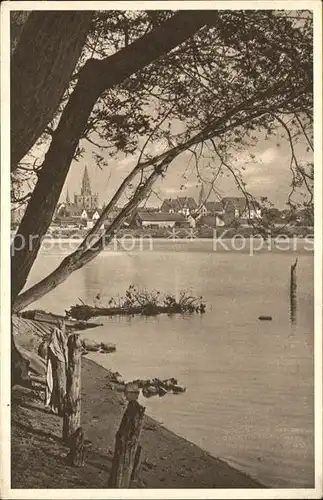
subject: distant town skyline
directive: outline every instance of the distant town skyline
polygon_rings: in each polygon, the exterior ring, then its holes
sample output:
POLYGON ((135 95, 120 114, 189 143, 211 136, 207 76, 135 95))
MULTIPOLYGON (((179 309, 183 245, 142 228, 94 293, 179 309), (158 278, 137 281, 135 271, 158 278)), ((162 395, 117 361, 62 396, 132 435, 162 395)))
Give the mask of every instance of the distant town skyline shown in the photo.
MULTIPOLYGON (((255 158, 251 164, 247 154, 241 153, 236 160, 236 166, 245 168, 243 175, 247 189, 253 196, 266 196, 276 207, 281 209, 285 207, 291 183, 291 173, 289 169, 290 153, 289 146, 286 141, 277 146, 277 139, 273 140, 262 141, 258 144, 255 158)), ((126 157, 119 160, 109 159, 108 166, 101 169, 95 165, 90 149, 85 149, 84 156, 77 162, 73 161, 61 195, 60 202, 66 199, 67 189, 72 200, 75 193, 79 193, 81 186, 84 169, 87 165, 91 183, 92 192, 98 193, 99 201, 99 206, 108 201, 112 196, 124 178, 134 166, 137 160, 136 155, 126 157)), ((191 154, 186 152, 176 159, 170 167, 164 179, 156 182, 154 192, 147 203, 148 206, 158 206, 163 199, 179 196, 193 196, 197 199, 200 188, 200 181, 194 171, 194 166, 189 165, 191 154)), ((225 174, 216 181, 216 188, 218 197, 212 192, 209 199, 214 199, 227 196, 238 196, 242 194, 237 188, 231 175, 225 174)), ((302 150, 300 145, 300 161, 311 161, 311 155, 302 150)), ((208 194, 208 183, 204 191, 208 194)), ((203 174, 203 165, 201 170, 203 174)))

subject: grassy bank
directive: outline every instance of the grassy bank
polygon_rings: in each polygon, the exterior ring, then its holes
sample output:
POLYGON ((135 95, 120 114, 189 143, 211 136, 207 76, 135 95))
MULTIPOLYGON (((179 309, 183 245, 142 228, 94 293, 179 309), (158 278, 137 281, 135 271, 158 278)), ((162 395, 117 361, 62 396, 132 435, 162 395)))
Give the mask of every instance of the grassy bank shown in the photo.
MULTIPOLYGON (((65 458, 68 450, 61 440, 62 422, 59 417, 47 413, 42 402, 34 392, 17 386, 13 389, 12 406, 12 488, 106 488, 112 461, 115 436, 127 403, 123 396, 109 388, 110 372, 90 360, 82 358, 82 423, 86 436, 92 443, 84 468, 77 468, 66 465, 65 458)), ((251 478, 220 460, 215 458, 195 445, 173 433, 149 417, 145 416, 141 439, 143 451, 143 459, 137 482, 133 484, 133 488, 258 488, 262 486, 251 478)))

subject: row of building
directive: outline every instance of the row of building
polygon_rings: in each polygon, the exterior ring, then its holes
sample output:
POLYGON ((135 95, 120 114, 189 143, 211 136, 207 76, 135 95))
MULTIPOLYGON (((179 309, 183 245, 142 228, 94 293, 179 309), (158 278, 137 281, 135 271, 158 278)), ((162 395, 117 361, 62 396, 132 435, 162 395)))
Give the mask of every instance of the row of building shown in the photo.
MULTIPOLYGON (((131 217, 127 218, 125 225, 132 227, 159 228, 207 226, 211 227, 224 226, 229 224, 236 220, 245 221, 261 217, 261 210, 257 207, 248 207, 244 197, 226 197, 219 201, 211 201, 205 200, 203 186, 197 203, 193 197, 178 197, 165 199, 158 208, 145 209, 139 208, 131 217)), ((98 194, 92 192, 90 178, 86 166, 83 175, 80 193, 74 193, 72 201, 67 190, 66 200, 58 205, 53 221, 56 226, 71 228, 92 227, 101 216, 104 206, 99 208, 98 194)), ((105 220, 104 225, 109 225, 122 210, 116 207, 105 220)))
MULTIPOLYGON (((139 209, 131 217, 126 220, 126 225, 133 227, 159 228, 172 227, 194 227, 199 224, 213 227, 226 225, 237 219, 241 221, 260 218, 261 214, 260 208, 254 206, 248 207, 245 197, 226 197, 219 201, 205 201, 204 193, 202 187, 198 203, 191 197, 178 197, 165 199, 159 208, 149 209, 139 209)), ((98 207, 98 194, 92 192, 87 168, 85 166, 80 194, 74 194, 74 199, 72 203, 67 192, 65 201, 58 206, 54 220, 57 225, 68 227, 83 226, 92 227, 101 216, 104 207, 98 207)), ((120 212, 121 208, 115 208, 106 219, 105 224, 110 224, 120 212)))

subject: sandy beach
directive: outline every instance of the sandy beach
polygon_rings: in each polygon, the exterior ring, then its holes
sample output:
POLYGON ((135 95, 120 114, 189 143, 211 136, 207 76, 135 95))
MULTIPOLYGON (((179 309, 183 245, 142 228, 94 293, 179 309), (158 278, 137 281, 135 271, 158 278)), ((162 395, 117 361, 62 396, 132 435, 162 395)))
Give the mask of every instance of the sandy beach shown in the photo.
MULTIPOLYGON (((11 488, 106 488, 108 480, 114 448, 115 435, 127 404, 123 395, 112 390, 109 383, 112 375, 109 371, 90 360, 83 358, 82 371, 82 424, 87 439, 92 442, 87 454, 85 467, 79 468, 71 467, 66 464, 65 457, 68 451, 62 440, 62 422, 60 418, 47 412, 38 393, 18 386, 14 387, 12 399, 12 467, 11 488)), ((140 440, 143 452, 141 465, 137 481, 133 483, 132 488, 263 488, 261 484, 170 431, 149 417, 145 416, 140 440)))

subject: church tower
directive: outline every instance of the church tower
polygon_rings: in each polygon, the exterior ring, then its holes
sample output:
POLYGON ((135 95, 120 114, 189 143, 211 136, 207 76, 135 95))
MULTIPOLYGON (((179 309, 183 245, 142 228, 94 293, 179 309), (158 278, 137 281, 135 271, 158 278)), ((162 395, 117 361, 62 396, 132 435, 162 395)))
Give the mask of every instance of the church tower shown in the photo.
POLYGON ((84 197, 89 196, 91 196, 92 192, 91 191, 91 187, 90 180, 87 168, 87 166, 86 165, 84 171, 83 175, 81 191, 81 195, 84 197))
POLYGON ((74 201, 77 206, 83 209, 88 210, 96 210, 98 207, 98 193, 92 193, 90 179, 88 172, 87 166, 85 166, 82 181, 81 190, 81 194, 74 194, 74 201))
POLYGON ((199 195, 198 206, 200 207, 205 203, 206 199, 206 198, 204 190, 204 184, 202 183, 199 195))
POLYGON ((68 187, 67 186, 66 199, 66 206, 70 205, 70 200, 68 187))

